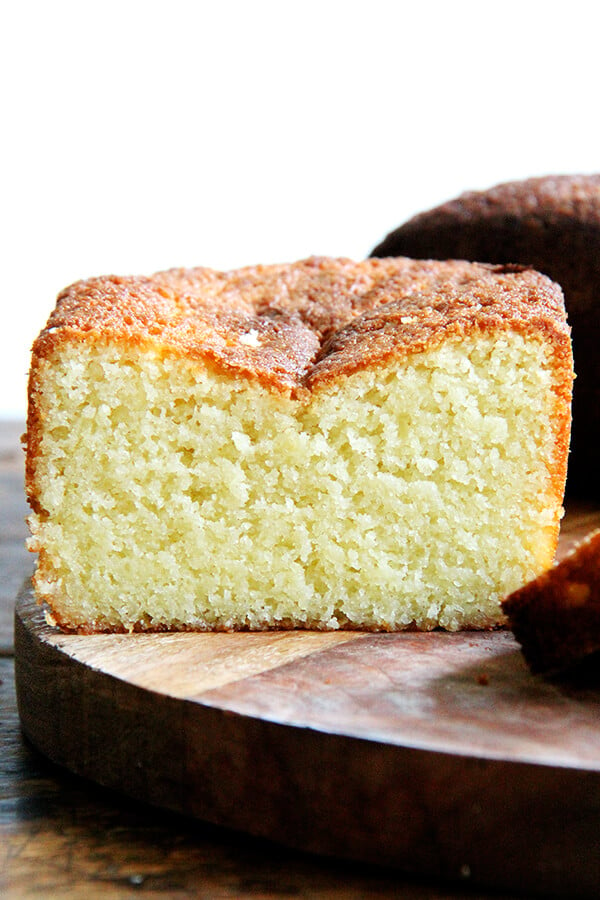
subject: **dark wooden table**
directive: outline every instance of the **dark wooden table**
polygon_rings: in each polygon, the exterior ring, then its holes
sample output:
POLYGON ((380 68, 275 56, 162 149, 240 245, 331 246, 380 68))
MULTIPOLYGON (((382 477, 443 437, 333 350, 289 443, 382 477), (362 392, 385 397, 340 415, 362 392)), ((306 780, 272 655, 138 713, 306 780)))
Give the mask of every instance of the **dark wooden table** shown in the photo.
MULTIPOLYGON (((147 896, 221 898, 239 897, 264 898, 307 897, 340 898, 392 897, 415 898, 445 898, 493 896, 475 891, 469 884, 449 886, 410 879, 398 871, 308 856, 269 843, 152 808, 111 792, 56 767, 34 750, 22 737, 16 708, 13 667, 13 606, 18 589, 31 572, 33 560, 24 548, 27 509, 23 493, 23 454, 18 442, 24 424, 0 421, 0 494, 1 498, 0 597, 0 897, 64 898, 129 897, 141 891, 147 896)), ((508 895, 493 894, 497 899, 508 895)))

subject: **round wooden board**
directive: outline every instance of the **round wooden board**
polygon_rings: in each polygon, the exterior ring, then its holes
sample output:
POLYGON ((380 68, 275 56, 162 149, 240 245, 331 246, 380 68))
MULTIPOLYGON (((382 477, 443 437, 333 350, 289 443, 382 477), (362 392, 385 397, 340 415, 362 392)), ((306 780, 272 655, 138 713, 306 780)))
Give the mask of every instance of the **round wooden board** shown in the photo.
MULTIPOLYGON (((48 625, 27 584, 17 601, 15 635, 18 702, 24 732, 41 752, 72 771, 151 803, 314 852, 392 865, 433 878, 462 879, 489 887, 596 897, 600 879, 600 686, 548 681, 530 675, 511 633, 385 634, 282 632, 261 634, 66 635, 48 625)), ((567 518, 561 539, 561 552, 600 520, 595 510, 581 510, 567 518)))

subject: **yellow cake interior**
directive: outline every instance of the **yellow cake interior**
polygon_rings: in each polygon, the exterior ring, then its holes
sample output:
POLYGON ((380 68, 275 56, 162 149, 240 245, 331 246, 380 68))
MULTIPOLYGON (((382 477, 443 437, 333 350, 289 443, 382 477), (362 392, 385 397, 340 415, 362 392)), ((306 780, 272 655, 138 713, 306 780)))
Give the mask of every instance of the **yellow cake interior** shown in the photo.
POLYGON ((35 471, 39 511, 31 516, 32 548, 43 548, 35 585, 63 624, 103 629, 168 628, 360 627, 372 629, 489 627, 503 620, 499 600, 551 564, 561 505, 551 481, 554 447, 551 420, 555 402, 549 344, 514 331, 478 334, 365 369, 314 390, 308 398, 294 400, 241 375, 231 375, 157 347, 121 343, 64 341, 40 364, 38 400, 42 426, 35 471))

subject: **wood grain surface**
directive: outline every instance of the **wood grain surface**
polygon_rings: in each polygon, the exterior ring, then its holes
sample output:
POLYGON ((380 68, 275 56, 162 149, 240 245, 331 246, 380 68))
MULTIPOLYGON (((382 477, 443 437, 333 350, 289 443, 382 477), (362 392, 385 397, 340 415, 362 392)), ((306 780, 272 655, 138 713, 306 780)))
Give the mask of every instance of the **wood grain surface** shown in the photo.
MULTIPOLYGON (((94 635, 63 635, 46 626, 25 588, 18 612, 19 681, 25 728, 55 761, 104 783, 101 787, 50 763, 19 736, 10 657, 0 660, 2 711, 0 766, 0 895, 5 896, 127 896, 141 889, 150 896, 255 897, 483 897, 487 888, 498 898, 525 894, 597 896, 600 883, 600 739, 597 733, 599 691, 592 685, 558 684, 531 677, 509 632, 489 635, 94 635), (283 848, 282 843, 347 859, 343 862, 283 848), (238 831, 207 824, 206 820, 231 825, 238 831)), ((12 571, 24 577, 31 566, 20 545, 24 532, 17 431, 0 428, 8 447, 0 459, 3 491, 7 491, 5 544, 18 546, 12 571)), ((600 520, 592 507, 567 517, 562 537, 563 550, 600 520)), ((0 620, 0 638, 9 655, 11 643, 6 614, 0 620)))
POLYGON ((81 779, 52 764, 22 739, 16 707, 11 659, 0 659, 0 896, 9 900, 24 897, 75 900, 83 898, 127 898, 137 896, 173 898, 313 898, 358 900, 367 897, 406 897, 412 900, 446 900, 463 895, 432 881, 412 881, 397 872, 385 868, 327 860, 281 848, 270 843, 145 805, 81 779))

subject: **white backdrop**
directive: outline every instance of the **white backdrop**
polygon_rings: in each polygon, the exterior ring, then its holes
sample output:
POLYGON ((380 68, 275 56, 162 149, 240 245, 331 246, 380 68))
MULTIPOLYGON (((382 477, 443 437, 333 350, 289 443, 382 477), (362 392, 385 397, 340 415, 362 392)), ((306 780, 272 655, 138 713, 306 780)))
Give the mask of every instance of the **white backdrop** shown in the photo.
POLYGON ((30 344, 47 319, 59 289, 78 278, 107 273, 148 273, 172 266, 200 264, 223 269, 258 262, 292 261, 314 253, 362 258, 390 230, 412 214, 469 189, 538 174, 600 171, 598 29, 600 14, 590 2, 403 2, 335 0, 219 2, 108 0, 101 2, 0 2, 1 166, 2 327, 0 331, 0 416, 24 416, 30 344))

